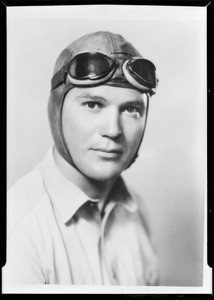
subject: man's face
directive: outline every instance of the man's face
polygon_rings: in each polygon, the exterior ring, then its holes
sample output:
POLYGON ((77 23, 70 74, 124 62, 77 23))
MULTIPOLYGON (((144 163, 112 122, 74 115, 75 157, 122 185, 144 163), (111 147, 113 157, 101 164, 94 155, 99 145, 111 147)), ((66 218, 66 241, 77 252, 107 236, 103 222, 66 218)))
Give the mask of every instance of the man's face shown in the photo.
POLYGON ((148 102, 147 95, 133 89, 106 86, 102 86, 86 88, 74 88, 68 92, 64 101, 62 113, 62 126, 65 139, 72 158, 76 166, 83 174, 89 178, 100 181, 107 181, 115 178, 127 167, 138 149, 146 123, 146 117, 148 106, 148 102))

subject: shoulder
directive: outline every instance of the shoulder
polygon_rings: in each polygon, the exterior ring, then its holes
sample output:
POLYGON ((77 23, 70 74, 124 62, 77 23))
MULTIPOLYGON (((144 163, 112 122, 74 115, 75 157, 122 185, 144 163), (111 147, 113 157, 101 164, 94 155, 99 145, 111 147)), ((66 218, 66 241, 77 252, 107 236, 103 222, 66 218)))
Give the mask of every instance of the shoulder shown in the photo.
POLYGON ((145 199, 142 195, 131 186, 126 183, 126 186, 131 199, 137 206, 137 211, 138 215, 139 215, 144 227, 149 235, 150 235, 151 231, 150 225, 151 219, 150 213, 145 199))
POLYGON ((11 196, 16 196, 14 195, 21 197, 29 195, 36 197, 44 190, 43 182, 42 178, 41 173, 38 167, 36 166, 35 168, 25 175, 20 178, 8 191, 8 195, 11 196))
POLYGON ((45 188, 42 176, 40 171, 38 167, 35 167, 34 169, 24 176, 19 179, 8 191, 7 196, 7 207, 8 229, 8 234, 10 232, 17 222, 23 218, 31 209, 36 206, 39 201, 45 193, 45 188))

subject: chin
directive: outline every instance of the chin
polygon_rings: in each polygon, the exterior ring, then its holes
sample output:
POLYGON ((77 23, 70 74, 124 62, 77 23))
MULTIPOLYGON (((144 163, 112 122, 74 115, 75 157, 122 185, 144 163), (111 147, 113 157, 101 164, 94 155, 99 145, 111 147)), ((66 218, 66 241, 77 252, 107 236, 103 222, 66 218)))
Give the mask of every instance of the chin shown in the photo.
POLYGON ((106 167, 98 168, 98 167, 94 169, 87 169, 87 171, 83 172, 87 177, 93 180, 101 182, 106 182, 112 180, 116 178, 122 173, 123 169, 121 170, 117 169, 113 170, 115 169, 104 168, 106 167))

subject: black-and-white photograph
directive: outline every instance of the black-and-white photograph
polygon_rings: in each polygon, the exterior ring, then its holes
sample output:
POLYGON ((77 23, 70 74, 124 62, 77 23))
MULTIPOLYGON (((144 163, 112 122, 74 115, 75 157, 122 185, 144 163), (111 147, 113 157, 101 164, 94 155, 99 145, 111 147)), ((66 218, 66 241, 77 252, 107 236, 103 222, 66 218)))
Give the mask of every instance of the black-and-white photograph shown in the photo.
POLYGON ((207 293, 211 291, 211 270, 207 264, 206 165, 206 7, 106 5, 34 6, 7 7, 7 220, 6 263, 2 270, 2 293, 36 292, 94 293, 207 293))

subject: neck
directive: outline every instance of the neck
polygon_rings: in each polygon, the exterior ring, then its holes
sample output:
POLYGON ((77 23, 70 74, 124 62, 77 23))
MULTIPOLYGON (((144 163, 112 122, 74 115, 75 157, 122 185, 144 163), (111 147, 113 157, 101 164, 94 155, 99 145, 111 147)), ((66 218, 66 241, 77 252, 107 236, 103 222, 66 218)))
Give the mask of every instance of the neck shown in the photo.
POLYGON ((88 178, 77 169, 69 164, 59 153, 55 146, 54 148, 54 159, 57 166, 61 172, 69 181, 73 183, 77 186, 87 195, 92 199, 99 199, 99 203, 98 205, 100 209, 101 211, 103 207, 111 189, 116 180, 116 179, 104 182, 99 181, 88 178))

